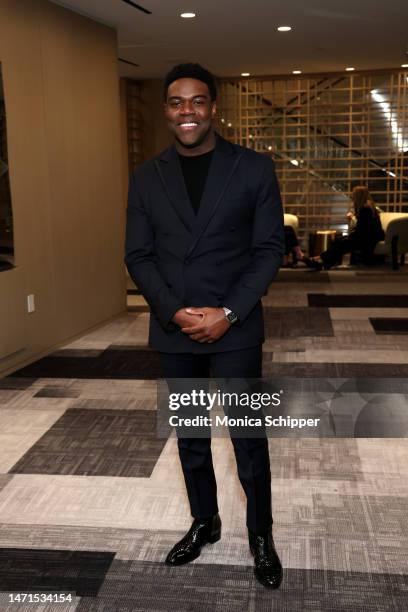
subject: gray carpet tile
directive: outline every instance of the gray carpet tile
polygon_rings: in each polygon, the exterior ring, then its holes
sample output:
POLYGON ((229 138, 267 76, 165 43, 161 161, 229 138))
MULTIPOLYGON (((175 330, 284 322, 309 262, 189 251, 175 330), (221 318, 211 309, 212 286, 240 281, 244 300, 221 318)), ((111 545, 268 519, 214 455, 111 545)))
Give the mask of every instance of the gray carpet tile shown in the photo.
POLYGON ((369 320, 374 329, 377 334, 408 334, 408 318, 390 318, 384 317, 380 318, 376 317, 370 318, 369 320))
POLYGON ((80 394, 79 390, 77 390, 71 386, 67 387, 60 386, 54 385, 47 385, 38 391, 33 397, 66 398, 78 398, 80 394))
POLYGON ((139 410, 131 412, 127 411, 74 409, 68 409, 44 435, 39 439, 9 471, 15 474, 49 474, 136 477, 149 477, 160 455, 166 440, 157 438, 156 431, 156 416, 154 412, 139 410))
POLYGON ((130 411, 135 410, 144 410, 157 411, 157 402, 156 393, 152 396, 146 393, 144 398, 141 393, 138 397, 121 397, 109 399, 106 398, 102 399, 79 399, 69 406, 70 409, 103 410, 119 411, 122 410, 130 411))
POLYGON ((401 611, 408 608, 408 575, 371 574, 354 572, 337 572, 321 570, 288 569, 284 571, 284 582, 278 591, 267 590, 255 581, 252 566, 220 565, 203 565, 198 562, 178 568, 170 568, 162 564, 132 561, 123 561, 115 559, 96 598, 83 597, 78 605, 77 612, 96 612, 102 610, 138 612, 169 612, 175 610, 182 612, 237 612, 253 610, 257 612, 275 611, 302 612, 309 610, 315 612, 367 612, 367 610, 381 612, 401 611))
POLYGON ((13 475, 9 474, 0 474, 0 491, 8 484, 13 477, 13 475))
POLYGON ((366 308, 404 308, 408 307, 408 295, 383 295, 377 294, 373 295, 365 294, 352 294, 350 295, 340 294, 308 293, 308 302, 310 307, 319 307, 366 308))
POLYGON ((56 550, 13 548, 0 548, 0 591, 7 592, 19 592, 36 591, 41 592, 58 591, 73 592, 80 596, 96 597, 114 557, 112 553, 88 551, 56 550))
MULTIPOLYGON (((365 572, 369 574, 406 573, 406 552, 408 548, 408 534, 405 526, 399 535, 393 522, 396 514, 399 525, 403 516, 403 497, 382 495, 362 496, 360 504, 346 501, 347 493, 358 490, 354 482, 335 481, 322 484, 318 479, 312 482, 305 481, 297 488, 288 483, 287 505, 275 502, 274 513, 274 539, 284 567, 288 568, 323 569, 344 572, 350 571, 365 572), (378 535, 369 530, 370 512, 367 519, 350 516, 350 529, 343 526, 347 522, 346 511, 354 513, 358 510, 364 518, 366 506, 372 506, 378 514, 374 526, 382 521, 378 535), (336 530, 336 519, 343 529, 336 530), (388 539, 388 526, 392 531, 388 539)), ((185 530, 155 529, 150 530, 87 526, 10 524, 0 526, 0 547, 44 548, 56 550, 103 551, 115 553, 115 559, 132 560, 162 563, 171 547, 183 536, 190 523, 190 518, 185 514, 185 530)), ((253 562, 249 549, 244 517, 241 523, 232 529, 231 517, 221 511, 223 522, 223 532, 221 540, 217 544, 203 549, 198 563, 213 565, 237 565, 250 566, 253 562)))
POLYGON ((20 390, 4 389, 0 389, 0 405, 6 405, 20 395, 21 395, 22 391, 20 390))
MULTIPOLYGON (((347 534, 347 539, 372 539, 377 545, 377 554, 381 553, 383 545, 389 552, 407 538, 408 534, 407 523, 407 501, 405 497, 390 496, 384 495, 379 496, 371 495, 349 495, 316 493, 313 497, 313 521, 321 528, 324 524, 326 537, 337 537, 342 533, 347 534)), ((369 571, 368 562, 362 562, 362 570, 369 571)))
POLYGON ((12 376, 8 376, 0 379, 0 390, 24 390, 29 388, 35 381, 37 377, 31 378, 33 377, 27 378, 23 377, 23 376, 16 378, 12 376))
POLYGON ((263 377, 308 378, 321 378, 328 377, 333 378, 337 377, 342 378, 357 378, 361 377, 368 378, 408 378, 408 364, 402 363, 346 363, 342 362, 334 363, 313 362, 293 363, 287 363, 271 362, 264 361, 263 372, 263 377))
POLYGON ((281 438, 274 438, 270 443, 270 453, 273 478, 296 479, 320 479, 357 481, 364 480, 364 471, 361 461, 357 439, 339 439, 335 441, 323 438, 316 439, 308 438, 295 439, 281 438))
POLYGON ((271 338, 285 338, 290 337, 296 338, 300 336, 334 336, 329 310, 324 308, 296 307, 292 308, 282 307, 264 307, 265 333, 266 337, 271 338))

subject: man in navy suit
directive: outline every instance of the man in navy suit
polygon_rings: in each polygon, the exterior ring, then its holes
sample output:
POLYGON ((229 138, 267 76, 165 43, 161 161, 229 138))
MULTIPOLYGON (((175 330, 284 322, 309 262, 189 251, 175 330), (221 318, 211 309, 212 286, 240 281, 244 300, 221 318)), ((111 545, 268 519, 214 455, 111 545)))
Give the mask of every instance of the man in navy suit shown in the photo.
MULTIPOLYGON (((213 124, 216 112, 216 87, 214 77, 198 64, 181 64, 173 68, 165 78, 164 108, 169 127, 174 137, 174 145, 137 168, 131 179, 128 204, 125 260, 131 276, 151 307, 149 345, 159 352, 164 378, 207 378, 211 374, 218 378, 260 378, 262 374, 262 346, 264 331, 261 299, 279 269, 284 249, 283 216, 279 190, 272 161, 269 157, 226 141, 215 132, 213 124)), ((256 578, 267 587, 278 588, 282 579, 282 568, 272 539, 271 478, 267 438, 233 438, 239 477, 247 498, 247 522, 250 550, 254 556, 256 578)), ((165 563, 180 566, 198 557, 203 546, 220 538, 221 532, 210 438, 192 438, 178 437, 178 447, 193 519, 189 532, 169 552, 165 563)))

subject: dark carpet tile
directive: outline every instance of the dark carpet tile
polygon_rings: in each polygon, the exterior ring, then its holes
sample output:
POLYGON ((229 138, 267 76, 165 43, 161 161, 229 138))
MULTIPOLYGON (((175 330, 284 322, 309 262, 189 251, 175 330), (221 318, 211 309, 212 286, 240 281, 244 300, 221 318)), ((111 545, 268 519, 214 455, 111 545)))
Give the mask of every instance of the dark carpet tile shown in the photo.
POLYGON ((11 390, 25 390, 29 388, 36 380, 36 378, 25 378, 22 376, 18 378, 15 378, 13 373, 13 375, 0 379, 0 389, 11 390))
POLYGON ((308 303, 310 307, 341 307, 383 308, 403 308, 408 307, 408 295, 370 295, 366 294, 360 295, 356 294, 350 295, 340 295, 317 293, 310 293, 308 296, 308 303))
POLYGON ((382 281, 389 282, 398 282, 401 280, 406 283, 407 279, 408 271, 408 266, 400 266, 398 271, 392 270, 389 265, 387 265, 381 269, 372 271, 364 270, 356 270, 354 275, 373 279, 378 279, 382 281))
POLYGON ((264 307, 265 335, 268 338, 295 338, 301 336, 333 336, 334 334, 329 311, 323 308, 297 307, 290 308, 282 307, 264 307))
POLYGON ((0 548, 0 592, 18 592, 37 591, 42 592, 57 591, 74 592, 79 596, 96 597, 114 557, 114 553, 106 552, 78 551, 35 549, 8 548, 0 548))
POLYGON ((404 378, 408 377, 408 364, 401 364, 353 363, 279 363, 270 362, 263 365, 263 377, 268 378, 272 377, 293 378, 365 378, 404 378))
POLYGON ((44 435, 37 441, 8 472, 12 473, 47 474, 133 477, 149 477, 163 449, 166 439, 156 437, 156 412, 139 410, 133 411, 103 409, 99 411, 94 409, 68 409, 44 435))
POLYGON ((127 306, 127 310, 128 312, 147 313, 151 311, 147 305, 136 305, 134 306, 127 306))
POLYGON ((369 318, 370 322, 377 334, 408 334, 408 318, 369 318))
POLYGON ((126 349, 116 350, 107 349, 97 356, 91 355, 85 358, 85 353, 81 350, 81 357, 72 356, 68 349, 65 357, 64 351, 60 351, 57 357, 52 354, 33 363, 12 374, 14 378, 26 377, 47 378, 110 379, 155 379, 161 377, 161 370, 157 353, 148 349, 140 350, 130 350, 126 349))
POLYGON ((328 272, 322 272, 317 275, 315 272, 308 269, 303 268, 298 270, 294 269, 288 270, 280 269, 278 274, 273 282, 285 282, 305 283, 309 282, 316 283, 330 283, 330 278, 328 272))
POLYGON ((33 397, 65 398, 76 398, 80 397, 80 391, 71 388, 48 385, 37 392, 33 397))
POLYGON ((83 358, 97 357, 103 354, 105 349, 92 349, 84 348, 74 349, 62 348, 53 352, 52 355, 54 357, 67 357, 80 358, 85 357, 83 358))
POLYGON ((171 612, 241 612, 246 609, 261 612, 329 612, 364 612, 370 611, 383 612, 408 609, 408 577, 404 575, 395 575, 296 569, 284 570, 284 580, 279 590, 271 591, 258 584, 253 576, 253 568, 248 566, 208 565, 196 563, 186 566, 170 568, 161 563, 114 560, 97 597, 93 599, 86 597, 79 602, 77 612, 119 611, 124 612, 171 612))

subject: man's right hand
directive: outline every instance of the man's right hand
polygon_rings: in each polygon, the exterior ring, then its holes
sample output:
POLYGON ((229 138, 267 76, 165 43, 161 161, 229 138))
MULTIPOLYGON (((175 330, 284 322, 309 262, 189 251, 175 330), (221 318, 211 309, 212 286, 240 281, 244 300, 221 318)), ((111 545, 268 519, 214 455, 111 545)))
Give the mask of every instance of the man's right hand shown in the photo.
POLYGON ((182 308, 177 311, 172 318, 172 322, 179 326, 180 328, 189 327, 197 323, 201 318, 202 320, 202 315, 198 314, 191 314, 187 312, 185 308, 182 308))

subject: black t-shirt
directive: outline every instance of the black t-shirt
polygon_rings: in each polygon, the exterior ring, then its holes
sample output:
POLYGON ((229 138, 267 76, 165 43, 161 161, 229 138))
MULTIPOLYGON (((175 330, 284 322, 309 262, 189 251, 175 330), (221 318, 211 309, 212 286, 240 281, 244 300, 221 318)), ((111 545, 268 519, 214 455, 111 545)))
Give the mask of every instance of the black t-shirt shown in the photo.
POLYGON ((184 156, 179 154, 179 158, 188 195, 195 213, 196 215, 198 212, 201 200, 204 190, 214 149, 204 154, 196 156, 184 156))

